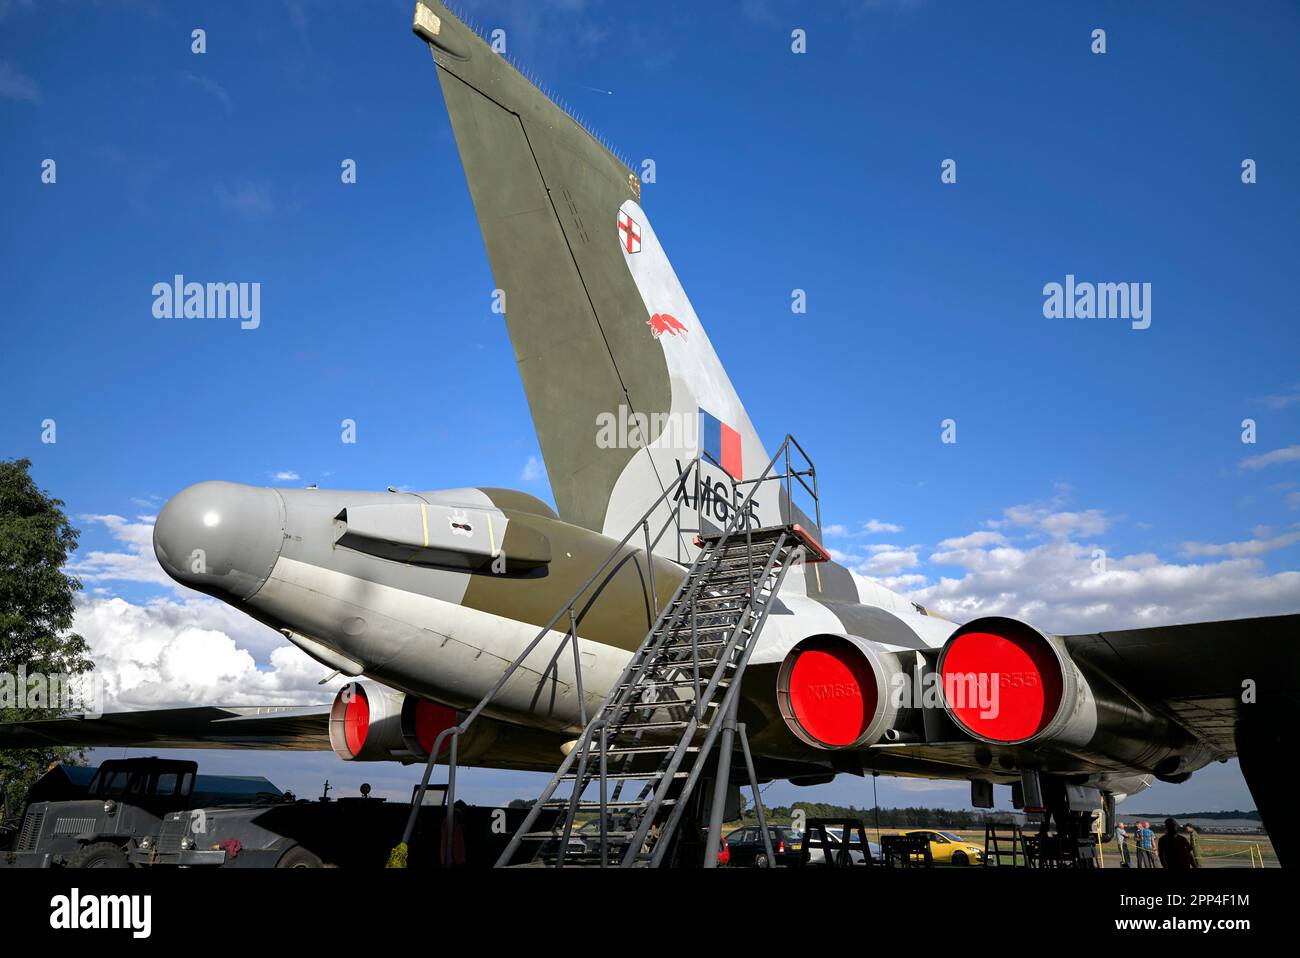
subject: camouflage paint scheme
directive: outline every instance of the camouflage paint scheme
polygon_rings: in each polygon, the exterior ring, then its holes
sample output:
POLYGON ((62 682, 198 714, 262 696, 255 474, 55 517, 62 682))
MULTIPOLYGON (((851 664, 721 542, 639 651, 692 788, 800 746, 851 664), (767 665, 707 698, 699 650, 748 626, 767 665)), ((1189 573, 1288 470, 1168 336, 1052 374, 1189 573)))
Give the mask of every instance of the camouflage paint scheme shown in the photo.
MULTIPOLYGON (((642 208, 637 176, 435 0, 419 0, 415 29, 433 56, 496 282, 506 295, 506 320, 559 513, 524 492, 487 488, 401 493, 258 488, 211 481, 186 488, 166 504, 155 526, 155 551, 168 574, 269 624, 329 668, 445 705, 466 708, 480 698, 699 450, 702 411, 726 425, 746 479, 769 458, 642 208), (598 444, 597 423, 621 408, 648 418, 643 443, 598 444), (695 423, 697 431, 663 428, 672 423, 695 423)), ((1295 616, 1059 638, 1064 647, 1107 679, 1121 715, 1144 720, 1142 736, 1098 735, 1064 747, 993 746, 974 741, 941 715, 928 717, 918 735, 847 750, 819 750, 794 736, 776 706, 778 666, 797 643, 812 636, 847 636, 893 658, 905 673, 925 674, 955 625, 831 562, 788 576, 746 673, 741 718, 749 727, 761 776, 814 780, 842 771, 1015 781, 1021 768, 1036 768, 1123 794, 1145 788, 1160 762, 1179 775, 1232 754, 1237 677, 1266 655, 1294 666, 1295 616), (1180 654, 1197 667, 1169 670, 1180 654)), ((87 745, 160 743, 222 747, 326 747, 322 711, 276 710, 165 710, 133 720, 27 722, 0 728, 0 746, 54 740, 87 745)), ((573 661, 557 631, 506 686, 461 754, 469 764, 552 769, 580 723, 573 661)), ((667 535, 650 560, 634 538, 612 573, 585 597, 577 623, 587 710, 594 710, 684 575, 680 539, 667 535)), ((788 516, 777 495, 757 494, 759 523, 776 524, 808 516, 788 516)), ((686 497, 701 523, 705 497, 686 497)), ((704 466, 709 482, 727 480, 719 467, 704 466)))

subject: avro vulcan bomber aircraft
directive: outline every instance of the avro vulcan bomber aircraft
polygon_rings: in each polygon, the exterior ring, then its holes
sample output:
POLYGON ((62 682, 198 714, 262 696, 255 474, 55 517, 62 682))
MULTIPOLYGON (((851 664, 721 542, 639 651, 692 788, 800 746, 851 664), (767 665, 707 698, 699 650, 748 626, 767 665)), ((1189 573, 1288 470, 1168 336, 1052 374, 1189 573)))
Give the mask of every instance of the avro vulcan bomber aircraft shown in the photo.
MULTIPOLYGON (((586 784, 596 738, 608 739, 609 776, 649 780, 637 801, 653 805, 629 832, 633 845, 696 779, 702 755, 727 716, 744 724, 757 778, 818 784, 844 772, 968 779, 981 797, 999 782, 1063 822, 1071 812, 1106 806, 1159 780, 1180 783, 1208 763, 1237 756, 1267 826, 1285 814, 1286 747, 1297 740, 1300 615, 1059 636, 1005 617, 953 623, 831 562, 821 547, 815 471, 792 438, 771 449, 762 442, 671 265, 631 170, 438 1, 418 0, 414 31, 432 55, 496 282, 505 295, 507 323, 557 508, 521 492, 491 487, 389 492, 269 488, 206 480, 176 493, 157 517, 153 546, 167 574, 264 622, 332 671, 354 678, 331 704, 318 707, 192 708, 34 721, 0 727, 0 748, 52 742, 93 746, 333 749, 343 760, 424 762, 471 710, 456 745, 459 764, 555 772, 586 784)), ((1285 830, 1269 827, 1280 855, 1292 852, 1285 830)))

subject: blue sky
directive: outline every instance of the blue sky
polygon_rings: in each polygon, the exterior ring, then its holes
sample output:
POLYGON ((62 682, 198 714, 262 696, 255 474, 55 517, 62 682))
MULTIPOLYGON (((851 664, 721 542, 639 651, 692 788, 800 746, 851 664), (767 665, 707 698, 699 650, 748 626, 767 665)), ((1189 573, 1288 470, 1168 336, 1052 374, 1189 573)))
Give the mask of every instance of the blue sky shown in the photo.
MULTIPOLYGON (((1061 631, 1300 610, 1300 373, 1293 288, 1300 216, 1300 62, 1292 55, 1300 14, 1292 4, 988 4, 926 2, 724 3, 487 0, 466 6, 486 29, 505 28, 508 49, 632 160, 656 161, 642 199, 760 432, 773 443, 789 430, 814 454, 835 549, 852 566, 955 616, 1005 610, 1061 631), (1082 281, 1151 283, 1151 324, 1043 317, 1043 287, 1070 274, 1082 281), (791 411, 773 377, 803 382, 809 400, 791 411), (1112 564, 1109 578, 1087 578, 1096 549, 1112 564), (790 52, 792 29, 807 30, 808 53, 790 52), (791 314, 794 288, 807 290, 808 313, 791 314), (1092 29, 1106 29, 1107 53, 1090 52, 1092 29), (941 161, 957 161, 957 183, 940 183, 941 161), (1241 183, 1243 159, 1257 161, 1258 183, 1241 183), (945 418, 957 421, 957 443, 939 442, 945 418), (1245 418, 1257 421, 1257 444, 1241 442, 1245 418)), ((490 308, 493 283, 429 54, 409 32, 412 3, 34 4, 0 1, 0 186, 4 376, 0 383, 0 455, 31 457, 38 482, 65 500, 83 529, 84 631, 118 670, 181 670, 174 640, 188 628, 274 691, 310 694, 278 639, 166 584, 147 547, 149 522, 166 496, 201 478, 359 488, 502 485, 550 496, 529 460, 539 454, 504 326, 490 308), (261 326, 153 318, 151 286, 179 273, 200 281, 261 282, 261 326), (358 443, 339 443, 341 419, 357 420, 358 443), (358 183, 339 182, 345 158, 357 161, 358 183), (207 53, 191 53, 193 28, 207 30, 207 53), (57 421, 57 443, 40 442, 44 419, 57 421), (40 182, 45 158, 57 161, 57 183, 40 182)), ((1250 804, 1233 765, 1141 798, 1150 810, 1250 804)), ((317 779, 406 781, 411 775, 300 757, 263 759, 257 770, 308 793, 317 779)), ((964 788, 882 783, 882 801, 961 804, 964 788)), ((870 801, 861 782, 843 780, 811 793, 774 785, 771 796, 870 801)), ((478 776, 484 794, 527 794, 521 777, 478 776)), ((162 703, 161 680, 131 699, 134 706, 162 703)))

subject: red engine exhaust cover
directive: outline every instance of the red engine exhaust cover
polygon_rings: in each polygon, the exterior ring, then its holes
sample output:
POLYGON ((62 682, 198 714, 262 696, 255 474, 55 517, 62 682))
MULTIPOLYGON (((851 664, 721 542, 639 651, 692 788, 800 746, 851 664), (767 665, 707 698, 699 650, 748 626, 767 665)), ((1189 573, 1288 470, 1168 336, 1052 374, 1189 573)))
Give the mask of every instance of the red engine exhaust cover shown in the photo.
MULTIPOLYGON (((349 761, 399 760, 404 761, 426 759, 440 732, 456 724, 458 716, 454 709, 395 690, 370 681, 350 682, 339 690, 330 709, 329 732, 331 747, 340 758, 349 761)), ((446 755, 448 744, 445 740, 441 752, 446 755)))
MULTIPOLYGON (((403 730, 408 746, 417 745, 420 752, 427 756, 441 733, 457 723, 457 712, 452 708, 426 700, 408 696, 403 702, 402 721, 403 730), (412 735, 415 741, 411 742, 412 735)), ((440 755, 446 755, 449 751, 449 744, 445 739, 440 749, 440 755)))
POLYGON ((851 642, 837 636, 818 636, 802 642, 785 658, 778 677, 778 699, 783 716, 793 732, 804 741, 821 748, 847 748, 861 743, 876 722, 881 710, 881 680, 863 652, 851 642))
POLYGON ((1064 671, 1058 654, 1046 637, 1033 628, 1008 618, 985 618, 969 624, 951 635, 939 659, 945 704, 951 717, 971 735, 987 741, 1002 744, 1022 743, 1041 733, 1055 718, 1062 702, 1064 671))

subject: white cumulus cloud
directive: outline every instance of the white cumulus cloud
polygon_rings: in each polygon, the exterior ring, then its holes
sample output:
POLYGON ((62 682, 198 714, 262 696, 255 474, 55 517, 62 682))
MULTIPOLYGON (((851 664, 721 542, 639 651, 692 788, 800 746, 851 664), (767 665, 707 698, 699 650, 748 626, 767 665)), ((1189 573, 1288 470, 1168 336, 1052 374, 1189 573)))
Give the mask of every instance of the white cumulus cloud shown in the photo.
POLYGON ((1267 529, 1257 528, 1254 532, 1256 538, 1226 543, 1184 542, 1182 549, 1183 555, 1190 557, 1215 557, 1219 556, 1242 557, 1256 556, 1280 549, 1300 541, 1300 531, 1270 537, 1267 529))
POLYGON ((931 562, 960 566, 963 572, 909 593, 909 597, 958 622, 985 615, 1003 615, 1025 619, 1049 631, 1067 633, 1296 612, 1300 610, 1300 572, 1288 571, 1270 574, 1256 558, 1230 558, 1213 564, 1173 563, 1148 553, 1106 557, 1090 546, 1063 539, 1055 539, 1030 548, 1003 546, 958 550, 931 555, 931 562))
POLYGON ((330 671, 287 643, 279 634, 215 600, 199 599, 188 601, 161 600, 137 605, 115 597, 82 599, 78 604, 73 628, 87 640, 95 670, 104 683, 106 711, 206 705, 261 705, 318 704, 329 700, 339 680, 327 689, 317 685, 330 671))
POLYGON ((1275 464, 1296 461, 1300 461, 1300 443, 1275 450, 1270 452, 1247 458, 1240 463, 1241 468, 1251 470, 1259 470, 1275 464))
POLYGON ((897 533, 903 531, 903 527, 899 525, 872 518, 865 523, 863 527, 865 532, 873 534, 885 532, 890 533, 897 533))
POLYGON ((171 587, 176 586, 157 563, 152 544, 154 516, 137 516, 134 522, 115 514, 79 516, 82 521, 103 526, 119 542, 126 547, 124 551, 97 550, 76 554, 67 571, 89 584, 111 581, 123 581, 147 583, 171 587))
POLYGON ((520 476, 521 480, 528 482, 533 482, 541 480, 545 478, 546 474, 544 465, 540 459, 535 456, 531 456, 524 465, 520 476))

